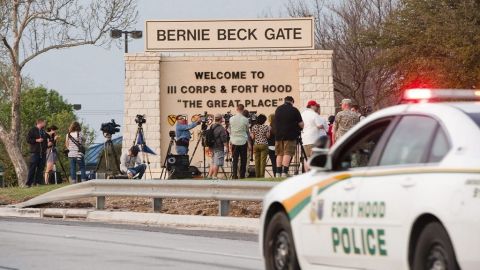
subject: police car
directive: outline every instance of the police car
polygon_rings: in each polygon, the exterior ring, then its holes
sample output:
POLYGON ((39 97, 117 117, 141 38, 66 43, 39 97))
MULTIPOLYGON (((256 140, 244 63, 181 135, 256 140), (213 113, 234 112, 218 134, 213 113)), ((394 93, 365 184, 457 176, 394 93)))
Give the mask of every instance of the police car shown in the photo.
POLYGON ((261 223, 260 242, 267 269, 371 269, 394 270, 398 269, 429 270, 480 270, 480 101, 480 91, 470 90, 445 90, 411 89, 405 92, 403 104, 378 111, 359 123, 346 134, 329 150, 317 148, 316 153, 309 161, 312 168, 311 172, 288 179, 277 186, 265 197, 261 223), (443 102, 449 98, 456 102, 443 102))

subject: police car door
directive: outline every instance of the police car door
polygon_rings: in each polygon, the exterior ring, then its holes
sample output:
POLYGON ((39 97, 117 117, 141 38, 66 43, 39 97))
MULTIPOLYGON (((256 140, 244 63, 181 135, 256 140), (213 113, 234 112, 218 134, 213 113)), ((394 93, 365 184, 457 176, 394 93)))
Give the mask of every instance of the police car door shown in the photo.
POLYGON ((360 253, 363 257, 361 265, 368 269, 408 269, 407 259, 409 226, 408 222, 409 210, 414 202, 413 195, 415 188, 415 172, 421 166, 425 166, 432 144, 437 138, 437 133, 442 132, 441 128, 437 121, 427 116, 415 115, 406 115, 396 119, 395 126, 389 135, 382 151, 370 161, 372 165, 359 186, 359 194, 357 207, 357 227, 362 233, 361 241, 363 248, 360 253))
POLYGON ((311 202, 309 206, 310 220, 304 220, 302 234, 302 253, 309 262, 318 266, 333 267, 340 269, 357 269, 359 256, 357 250, 362 244, 359 240, 361 231, 356 229, 356 217, 355 208, 357 204, 358 187, 367 168, 370 159, 382 137, 393 118, 387 118, 370 123, 348 138, 339 145, 332 156, 333 172, 313 189, 311 202))

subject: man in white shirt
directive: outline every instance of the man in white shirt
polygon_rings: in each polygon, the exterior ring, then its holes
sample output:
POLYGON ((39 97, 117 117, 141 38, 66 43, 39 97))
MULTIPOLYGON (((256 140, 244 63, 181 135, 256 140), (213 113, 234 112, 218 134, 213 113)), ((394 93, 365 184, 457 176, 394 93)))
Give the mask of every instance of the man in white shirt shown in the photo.
POLYGON ((327 135, 328 125, 327 121, 319 115, 320 110, 320 106, 315 100, 310 100, 307 104, 307 108, 301 115, 304 123, 304 127, 302 133, 302 139, 305 150, 308 158, 312 155, 312 150, 316 141, 323 135, 327 135))
POLYGON ((142 163, 142 159, 138 156, 139 150, 140 150, 138 146, 132 146, 128 151, 128 153, 123 153, 121 157, 121 161, 120 168, 122 172, 122 173, 126 173, 129 179, 133 179, 134 177, 137 179, 142 179, 143 175, 145 172, 146 168, 146 164, 142 163))

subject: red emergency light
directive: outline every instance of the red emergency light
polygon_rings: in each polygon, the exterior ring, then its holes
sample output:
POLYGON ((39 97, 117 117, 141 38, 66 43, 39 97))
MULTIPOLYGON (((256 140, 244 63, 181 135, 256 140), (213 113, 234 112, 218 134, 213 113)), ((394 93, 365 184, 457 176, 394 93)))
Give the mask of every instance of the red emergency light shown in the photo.
POLYGON ((441 89, 419 88, 412 88, 404 91, 401 103, 413 103, 436 102, 441 102, 464 101, 476 101, 480 100, 480 90, 464 89, 441 89))

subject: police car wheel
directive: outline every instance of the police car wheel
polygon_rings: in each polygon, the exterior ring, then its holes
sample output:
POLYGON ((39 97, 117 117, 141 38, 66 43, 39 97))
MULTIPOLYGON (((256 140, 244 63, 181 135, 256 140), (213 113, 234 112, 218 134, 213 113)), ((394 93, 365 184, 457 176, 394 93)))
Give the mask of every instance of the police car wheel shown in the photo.
POLYGON ((299 270, 300 268, 298 262, 294 245, 291 227, 289 220, 285 213, 281 212, 277 212, 272 218, 267 228, 264 248, 266 267, 267 270, 299 270))
POLYGON ((416 244, 413 263, 413 270, 459 270, 458 264, 457 264, 453 248, 449 237, 443 226, 439 222, 428 223, 422 231, 416 244))

